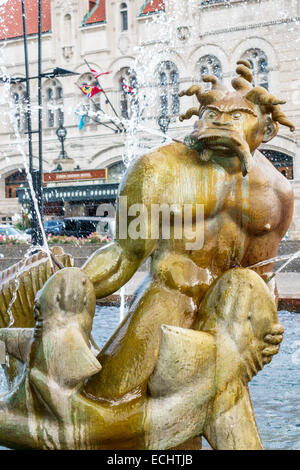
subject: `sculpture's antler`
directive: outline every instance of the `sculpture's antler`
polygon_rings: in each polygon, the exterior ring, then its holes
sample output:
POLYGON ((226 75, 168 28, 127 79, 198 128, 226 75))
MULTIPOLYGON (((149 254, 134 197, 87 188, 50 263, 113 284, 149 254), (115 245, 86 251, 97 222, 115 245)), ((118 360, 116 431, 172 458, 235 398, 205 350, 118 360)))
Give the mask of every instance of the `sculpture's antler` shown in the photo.
POLYGON ((190 119, 193 116, 198 116, 199 118, 199 108, 194 107, 187 110, 188 111, 184 114, 181 114, 179 117, 179 121, 183 122, 182 121, 190 119))
POLYGON ((272 116, 273 121, 280 123, 282 125, 289 127, 291 132, 294 132, 295 130, 295 126, 292 122, 288 120, 285 114, 281 111, 280 106, 279 107, 278 105, 273 107, 272 116))
POLYGON ((185 96, 191 96, 196 95, 196 96, 200 104, 201 102, 201 96, 204 90, 202 86, 200 85, 194 85, 185 90, 186 91, 181 91, 179 94, 180 97, 185 96))
POLYGON ((251 65, 249 61, 241 59, 241 60, 237 61, 237 65, 236 72, 238 73, 239 77, 235 77, 231 82, 234 89, 244 91, 250 90, 252 89, 252 85, 253 77, 251 70, 251 65))
POLYGON ((249 91, 246 96, 246 99, 260 106, 264 106, 266 111, 267 112, 272 114, 272 118, 274 122, 277 122, 281 124, 290 128, 291 132, 295 131, 295 127, 293 123, 287 119, 286 115, 283 113, 279 105, 287 103, 285 100, 281 100, 270 94, 265 88, 261 87, 256 87, 249 91))

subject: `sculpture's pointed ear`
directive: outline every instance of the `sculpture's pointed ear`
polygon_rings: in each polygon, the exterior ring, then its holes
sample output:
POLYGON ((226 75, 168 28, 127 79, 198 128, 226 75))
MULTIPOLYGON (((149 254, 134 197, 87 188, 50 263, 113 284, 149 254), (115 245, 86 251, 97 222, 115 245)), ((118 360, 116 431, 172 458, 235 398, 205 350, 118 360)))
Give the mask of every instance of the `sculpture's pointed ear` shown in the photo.
POLYGON ((277 122, 274 122, 270 116, 268 116, 266 120, 265 127, 264 136, 262 142, 266 143, 267 142, 269 141, 277 135, 279 128, 279 126, 277 122))

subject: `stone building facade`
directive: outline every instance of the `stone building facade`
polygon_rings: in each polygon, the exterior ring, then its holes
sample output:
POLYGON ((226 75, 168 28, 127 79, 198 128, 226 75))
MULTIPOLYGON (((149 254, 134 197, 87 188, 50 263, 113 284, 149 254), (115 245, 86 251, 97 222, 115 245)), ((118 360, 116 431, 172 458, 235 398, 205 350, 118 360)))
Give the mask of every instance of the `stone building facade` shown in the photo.
MULTIPOLYGON (((124 151, 124 134, 113 132, 110 128, 96 123, 93 117, 88 117, 82 130, 78 130, 78 110, 90 110, 92 115, 98 105, 109 116, 115 115, 102 92, 95 96, 95 104, 83 96, 77 85, 93 83, 94 79, 84 60, 96 71, 112 73, 100 77, 101 84, 118 115, 130 119, 137 102, 142 115, 139 130, 134 134, 143 150, 163 142, 158 123, 159 116, 168 116, 168 134, 181 140, 192 128, 193 120, 179 123, 178 115, 192 105, 189 98, 178 101, 178 90, 200 82, 204 74, 213 72, 229 84, 234 73, 236 61, 243 57, 251 60, 255 83, 265 87, 288 103, 282 107, 289 118, 296 124, 296 132, 290 133, 288 129, 281 127, 277 137, 261 148, 280 171, 291 180, 296 195, 295 216, 288 236, 293 239, 300 238, 300 153, 299 148, 300 128, 300 52, 297 46, 300 36, 300 0, 294 0, 165 0, 93 0, 43 0, 43 73, 51 72, 56 66, 77 72, 76 76, 43 79, 43 159, 44 171, 51 172, 59 162, 60 144, 55 133, 61 121, 67 130, 66 149, 70 169, 106 169, 108 180, 117 181, 121 171, 124 152, 134 145, 129 139, 124 151), (122 78, 128 86, 139 89, 135 99, 123 90, 121 83, 122 78)), ((7 98, 2 87, 0 136, 0 212, 14 211, 18 208, 14 190, 9 189, 23 163, 7 113, 7 98)), ((6 29, 0 23, 0 35, 3 58, 9 75, 24 77, 24 57, 21 22, 14 19, 6 29)), ((28 30, 29 63, 31 76, 37 74, 36 0, 25 0, 30 15, 28 30)), ((16 105, 15 112, 24 145, 26 145, 26 121, 24 113, 24 82, 11 86, 10 93, 16 105)), ((31 80, 31 87, 33 128, 37 127, 37 80, 31 80)), ((4 6, 6 14, 20 2, 16 0, 8 0, 4 6)), ((34 167, 38 165, 38 145, 34 134, 34 167)), ((110 127, 109 117, 100 120, 110 127)))

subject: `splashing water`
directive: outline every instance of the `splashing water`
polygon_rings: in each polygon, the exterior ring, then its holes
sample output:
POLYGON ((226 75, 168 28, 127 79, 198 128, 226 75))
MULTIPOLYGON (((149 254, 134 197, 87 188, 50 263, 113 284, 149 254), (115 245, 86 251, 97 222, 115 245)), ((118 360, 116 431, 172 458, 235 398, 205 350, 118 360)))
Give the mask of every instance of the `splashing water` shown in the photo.
POLYGON ((54 270, 54 268, 48 244, 47 239, 43 225, 38 203, 36 195, 34 190, 32 178, 31 174, 29 170, 28 163, 26 157, 26 153, 24 149, 24 145, 22 145, 22 141, 16 118, 15 117, 15 107, 14 107, 11 99, 9 99, 10 107, 10 113, 11 123, 12 123, 17 141, 17 149, 22 156, 25 170, 30 191, 31 195, 38 221, 39 226, 41 231, 43 242, 43 249, 47 253, 52 271, 54 270))
MULTIPOLYGON (((48 252, 47 251, 43 246, 38 245, 36 246, 31 246, 25 253, 19 268, 14 279, 14 289, 12 298, 10 302, 7 311, 7 315, 8 313, 10 321, 8 327, 8 328, 12 327, 14 323, 14 318, 12 312, 12 308, 14 304, 17 299, 18 289, 20 285, 20 277, 23 272, 23 269, 26 265, 27 260, 32 256, 37 249, 43 252, 48 256, 48 252)), ((54 268, 52 263, 52 267, 53 272, 54 272, 54 268)), ((51 257, 51 262, 52 262, 52 258, 51 257)))
POLYGON ((282 270, 283 269, 291 262, 295 259, 300 258, 300 251, 298 251, 293 254, 289 254, 281 255, 271 258, 264 260, 254 264, 255 265, 247 266, 251 269, 252 268, 264 266, 272 263, 279 262, 284 260, 288 260, 288 262, 286 263, 277 270, 276 273, 282 270))
MULTIPOLYGON (((17 297, 17 292, 19 285, 19 278, 23 268, 29 256, 38 249, 46 253, 48 257, 52 271, 54 272, 54 267, 42 221, 36 196, 33 186, 32 176, 31 175, 26 157, 26 153, 24 149, 26 144, 23 140, 20 133, 16 116, 16 105, 11 98, 10 87, 9 81, 6 81, 3 86, 2 98, 3 102, 9 104, 9 116, 14 132, 16 140, 15 142, 17 151, 21 154, 26 174, 29 187, 41 232, 43 241, 43 246, 30 247, 28 251, 25 254, 23 263, 20 266, 19 270, 16 275, 14 286, 14 292, 7 311, 10 320, 9 327, 13 326, 14 320, 12 313, 12 307, 17 297)), ((4 61, 4 54, 5 40, 0 48, 0 75, 9 78, 9 74, 4 61)), ((3 1, 0 5, 0 7, 5 3, 3 1)), ((3 26, 0 21, 0 27, 4 27, 3 26)))
POLYGON ((125 286, 122 286, 121 290, 120 288, 120 324, 123 320, 125 315, 125 286))
POLYGON ((277 269, 267 280, 267 284, 269 282, 279 273, 294 260, 300 258, 300 250, 292 254, 280 255, 276 257, 264 260, 248 267, 251 268, 249 269, 261 267, 272 263, 279 262, 285 260, 287 260, 284 264, 277 269))

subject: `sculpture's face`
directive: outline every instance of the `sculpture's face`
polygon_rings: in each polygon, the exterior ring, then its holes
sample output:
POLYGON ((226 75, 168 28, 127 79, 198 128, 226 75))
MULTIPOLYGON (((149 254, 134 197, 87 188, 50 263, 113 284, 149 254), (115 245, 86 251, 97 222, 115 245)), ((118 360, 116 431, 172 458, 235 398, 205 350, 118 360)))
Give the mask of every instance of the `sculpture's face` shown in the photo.
POLYGON ((200 120, 196 123, 195 130, 192 136, 197 139, 200 156, 201 160, 206 161, 210 160, 213 156, 224 157, 232 157, 237 156, 241 162, 242 171, 245 176, 251 169, 252 154, 257 147, 264 141, 270 140, 277 132, 277 126, 265 115, 260 110, 258 106, 254 105, 236 93, 227 94, 225 98, 208 105, 203 108, 200 115, 200 120))
MULTIPOLYGON (((202 127, 202 131, 205 135, 206 132, 210 133, 213 131, 216 136, 227 136, 227 135, 233 139, 238 137, 243 140, 246 141, 252 151, 253 150, 254 142, 257 138, 257 133, 261 130, 258 116, 253 113, 250 109, 231 106, 228 107, 213 105, 206 107, 201 117, 202 127)), ((225 143, 224 146, 211 144, 211 148, 222 153, 227 151, 228 149, 225 143)))

